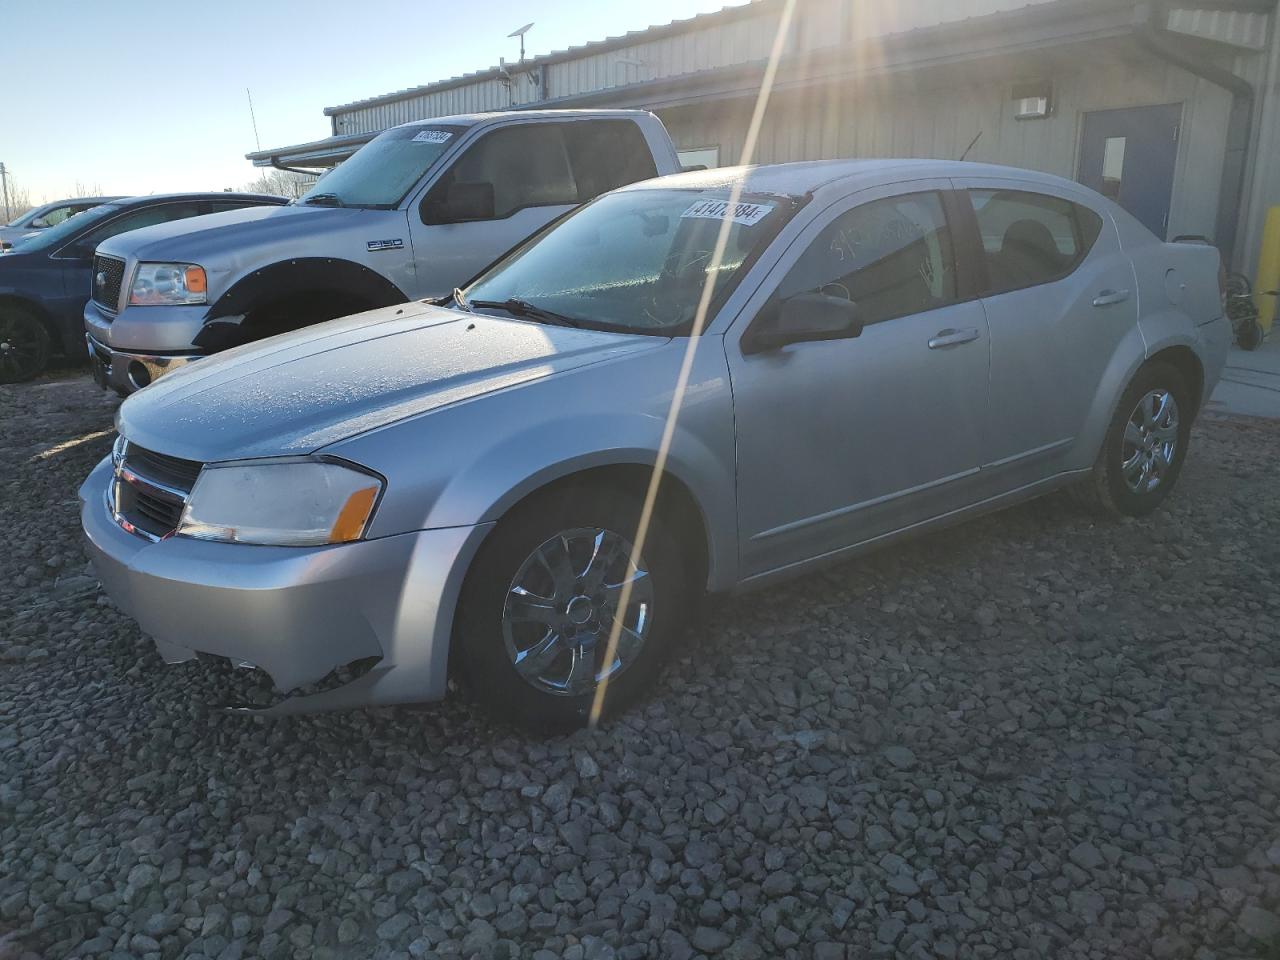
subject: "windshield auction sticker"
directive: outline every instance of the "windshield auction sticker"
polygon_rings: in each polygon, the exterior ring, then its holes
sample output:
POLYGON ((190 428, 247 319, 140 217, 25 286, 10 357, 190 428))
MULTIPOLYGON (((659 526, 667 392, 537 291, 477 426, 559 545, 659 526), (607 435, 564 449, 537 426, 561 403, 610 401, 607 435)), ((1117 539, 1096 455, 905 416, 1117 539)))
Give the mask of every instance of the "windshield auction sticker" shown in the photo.
MULTIPOLYGON (((728 201, 707 199, 696 202, 682 213, 681 218, 723 219, 729 214, 730 208, 728 201)), ((733 206, 731 216, 733 222, 748 226, 754 225, 763 219, 774 209, 775 205, 766 203, 750 203, 740 202, 733 206)))
POLYGON ((423 130, 414 136, 411 141, 415 142, 432 143, 439 144, 447 142, 453 135, 451 131, 435 130, 423 130))

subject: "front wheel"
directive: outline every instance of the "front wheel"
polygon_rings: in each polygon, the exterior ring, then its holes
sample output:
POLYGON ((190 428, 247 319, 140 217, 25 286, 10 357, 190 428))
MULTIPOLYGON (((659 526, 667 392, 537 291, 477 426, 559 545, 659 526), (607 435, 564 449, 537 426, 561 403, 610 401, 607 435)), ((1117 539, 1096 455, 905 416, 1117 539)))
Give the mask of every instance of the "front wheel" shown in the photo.
POLYGON ((1190 392, 1182 375, 1176 368, 1164 363, 1152 363, 1140 369, 1121 399, 1111 422, 1088 485, 1093 499, 1109 512, 1124 516, 1143 517, 1155 510, 1171 492, 1178 479, 1187 452, 1193 410, 1190 392))
POLYGON ((684 620, 689 593, 680 546, 659 515, 652 517, 642 555, 634 550, 642 504, 630 494, 588 488, 556 491, 534 497, 503 519, 482 546, 467 577, 459 604, 455 647, 462 684, 491 711, 522 726, 551 732, 582 726, 590 719, 598 688, 604 684, 603 714, 613 714, 635 700, 653 681, 684 620))
POLYGON ((28 311, 16 307, 0 308, 0 383, 16 383, 28 380, 43 372, 47 365, 51 349, 50 335, 40 319, 28 311))

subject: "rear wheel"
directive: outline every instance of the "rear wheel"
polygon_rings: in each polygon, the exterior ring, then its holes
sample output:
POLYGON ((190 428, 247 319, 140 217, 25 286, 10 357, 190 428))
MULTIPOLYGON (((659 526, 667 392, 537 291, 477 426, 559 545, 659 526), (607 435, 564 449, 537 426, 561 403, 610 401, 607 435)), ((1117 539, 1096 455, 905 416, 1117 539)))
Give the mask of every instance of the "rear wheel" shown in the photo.
POLYGON ((1164 501, 1176 483, 1186 455, 1193 412, 1191 394, 1181 373, 1169 364, 1153 363, 1140 369, 1123 396, 1114 415, 1086 488, 1095 502, 1114 514, 1138 517, 1151 513, 1164 501))
POLYGON ((455 648, 463 685, 494 713, 529 728, 552 731, 583 726, 589 719, 598 686, 605 684, 604 713, 613 714, 635 700, 653 681, 685 618, 688 593, 680 547, 659 516, 652 519, 642 556, 633 548, 642 505, 632 495, 589 488, 551 492, 521 505, 498 524, 477 555, 460 598, 455 648), (609 640, 614 630, 618 635, 611 651, 609 640))
POLYGON ((46 368, 51 350, 51 341, 48 331, 38 317, 25 309, 10 306, 0 308, 0 383, 16 383, 34 378, 46 368))

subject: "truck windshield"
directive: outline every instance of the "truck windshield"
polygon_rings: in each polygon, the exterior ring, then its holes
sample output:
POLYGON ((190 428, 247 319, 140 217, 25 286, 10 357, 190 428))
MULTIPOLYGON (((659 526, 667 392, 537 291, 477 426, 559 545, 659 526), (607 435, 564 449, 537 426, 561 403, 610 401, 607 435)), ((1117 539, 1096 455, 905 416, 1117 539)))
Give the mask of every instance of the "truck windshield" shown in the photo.
POLYGON ((391 129, 381 134, 362 147, 349 159, 322 177, 313 188, 301 197, 297 203, 368 208, 394 208, 466 128, 465 126, 417 124, 391 129))
POLYGON ((14 252, 28 252, 59 247, 91 226, 118 212, 120 207, 114 204, 104 204, 92 208, 69 218, 56 225, 15 243, 13 248, 14 252))
MULTIPOLYGON (((478 310, 490 306, 538 320, 531 307, 578 327, 667 336, 687 334, 693 322, 727 204, 728 190, 642 189, 609 194, 584 207, 503 260, 466 289, 462 298, 478 310)), ((796 198, 757 194, 742 196, 730 212, 732 222, 724 255, 715 276, 711 308, 715 309, 798 207, 796 198)))

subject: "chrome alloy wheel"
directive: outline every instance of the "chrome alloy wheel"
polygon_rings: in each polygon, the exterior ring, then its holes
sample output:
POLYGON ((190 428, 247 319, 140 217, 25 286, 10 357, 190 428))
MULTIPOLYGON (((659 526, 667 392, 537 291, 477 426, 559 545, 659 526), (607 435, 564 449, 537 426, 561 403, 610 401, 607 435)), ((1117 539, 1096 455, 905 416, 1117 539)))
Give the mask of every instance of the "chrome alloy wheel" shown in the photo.
POLYGON ((1179 428, 1179 412, 1175 398, 1167 389, 1155 389, 1143 396, 1131 414, 1123 435, 1121 457, 1121 469, 1124 480, 1130 491, 1140 494, 1153 491, 1161 484, 1171 468, 1177 451, 1179 428))
POLYGON ((522 564, 508 588, 502 620, 505 649, 517 673, 530 685, 543 692, 564 696, 579 696, 591 692, 598 681, 616 676, 634 662, 646 641, 653 617, 653 584, 641 558, 634 558, 634 546, 619 534, 600 528, 580 528, 564 531, 541 544, 522 564), (614 621, 621 619, 621 627, 612 663, 603 663, 614 621), (629 580, 632 586, 626 611, 618 612, 622 589, 629 580))

